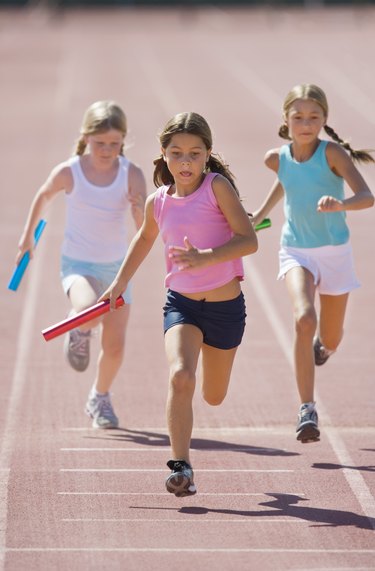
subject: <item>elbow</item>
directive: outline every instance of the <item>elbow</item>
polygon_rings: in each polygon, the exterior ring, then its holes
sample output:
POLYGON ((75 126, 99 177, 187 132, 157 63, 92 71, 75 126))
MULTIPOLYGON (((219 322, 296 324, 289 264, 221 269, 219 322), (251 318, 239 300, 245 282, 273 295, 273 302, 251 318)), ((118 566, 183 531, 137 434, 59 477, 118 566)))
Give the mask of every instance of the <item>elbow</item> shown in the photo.
POLYGON ((247 246, 247 250, 246 255, 250 255, 256 253, 258 249, 258 245, 259 246, 257 237, 256 235, 253 237, 249 238, 247 246))
POLYGON ((374 206, 375 202, 375 198, 371 191, 369 189, 365 189, 368 191, 363 195, 363 207, 366 208, 370 208, 374 206))

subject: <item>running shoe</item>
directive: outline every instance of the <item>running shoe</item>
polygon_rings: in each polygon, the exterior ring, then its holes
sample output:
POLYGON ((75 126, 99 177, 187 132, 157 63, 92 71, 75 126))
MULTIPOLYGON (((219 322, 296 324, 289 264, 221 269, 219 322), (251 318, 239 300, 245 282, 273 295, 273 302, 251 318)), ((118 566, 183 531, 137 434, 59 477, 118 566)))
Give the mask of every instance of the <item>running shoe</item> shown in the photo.
POLYGON ((93 419, 92 428, 109 429, 118 428, 119 424, 118 418, 115 414, 110 399, 110 395, 96 396, 89 395, 85 410, 86 414, 93 419))
POLYGON ((174 494, 178 497, 190 496, 196 494, 196 488, 193 480, 194 476, 192 468, 188 463, 183 460, 171 460, 167 462, 168 469, 170 467, 171 473, 165 481, 167 491, 174 494))
POLYGON ((83 332, 78 329, 73 329, 66 334, 64 344, 64 353, 71 367, 77 371, 82 372, 86 370, 89 364, 90 356, 90 343, 91 331, 83 332))
POLYGON ((320 432, 318 428, 318 415, 314 405, 302 404, 300 410, 296 429, 297 435, 297 439, 303 443, 316 442, 320 440, 320 432))
POLYGON ((320 366, 326 363, 327 359, 328 360, 332 353, 332 351, 327 350, 322 344, 319 338, 320 337, 316 337, 314 341, 314 346, 313 344, 314 351, 314 355, 315 365, 320 366))

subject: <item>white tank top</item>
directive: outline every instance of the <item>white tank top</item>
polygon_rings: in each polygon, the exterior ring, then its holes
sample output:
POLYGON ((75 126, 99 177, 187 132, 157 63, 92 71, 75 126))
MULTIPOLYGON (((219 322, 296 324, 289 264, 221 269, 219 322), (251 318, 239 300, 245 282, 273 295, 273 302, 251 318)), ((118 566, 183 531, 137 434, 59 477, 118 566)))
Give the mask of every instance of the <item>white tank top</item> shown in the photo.
POLYGON ((65 233, 62 248, 62 254, 74 259, 99 263, 108 263, 120 260, 124 257, 128 246, 125 214, 129 205, 128 194, 128 182, 129 160, 119 155, 119 168, 115 180, 108 186, 96 186, 87 180, 82 169, 79 156, 74 156, 68 162, 72 172, 73 180, 73 187, 71 193, 66 194, 66 218, 65 233))

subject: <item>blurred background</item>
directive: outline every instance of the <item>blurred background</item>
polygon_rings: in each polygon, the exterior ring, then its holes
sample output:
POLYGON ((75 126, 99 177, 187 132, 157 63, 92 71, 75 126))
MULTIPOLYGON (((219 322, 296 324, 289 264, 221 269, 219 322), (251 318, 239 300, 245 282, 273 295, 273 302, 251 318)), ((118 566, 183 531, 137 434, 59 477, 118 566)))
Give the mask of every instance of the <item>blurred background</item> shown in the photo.
POLYGON ((132 0, 0 0, 0 6, 35 6, 35 5, 52 7, 97 6, 105 7, 112 6, 167 6, 171 7, 176 6, 233 6, 280 6, 285 5, 304 6, 345 5, 361 6, 374 4, 374 0, 268 0, 214 0, 132 0))

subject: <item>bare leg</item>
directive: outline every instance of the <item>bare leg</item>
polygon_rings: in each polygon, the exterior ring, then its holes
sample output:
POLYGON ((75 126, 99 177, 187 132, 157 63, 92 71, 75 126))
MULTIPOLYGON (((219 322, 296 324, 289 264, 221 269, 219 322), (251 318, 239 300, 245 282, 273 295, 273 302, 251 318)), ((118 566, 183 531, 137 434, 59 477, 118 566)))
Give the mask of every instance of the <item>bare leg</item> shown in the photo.
POLYGON ((319 328, 318 335, 323 346, 330 351, 335 351, 337 348, 343 336, 343 326, 349 293, 344 294, 335 296, 331 295, 320 295, 320 307, 319 328))
POLYGON ((317 318, 314 305, 315 287, 312 274, 303 267, 295 267, 288 271, 285 278, 288 292, 292 301, 294 316, 295 327, 294 356, 295 372, 301 403, 314 402, 314 376, 315 368, 313 354, 313 338, 317 325, 317 318))
POLYGON ((202 349, 202 394, 207 403, 214 406, 222 403, 227 393, 230 377, 235 356, 237 351, 237 347, 228 350, 224 350, 203 344, 202 349))
POLYGON ((103 394, 109 391, 116 375, 122 363, 124 351, 126 330, 130 312, 130 305, 125 305, 112 312, 108 313, 103 317, 101 339, 101 348, 98 359, 97 366, 97 372, 94 386, 97 392, 103 394))
POLYGON ((166 410, 167 414, 167 421, 170 438, 173 459, 184 460, 190 464, 189 452, 193 421, 192 401, 196 382, 196 370, 203 337, 201 331, 195 326, 188 324, 172 326, 165 334, 165 346, 167 358, 170 366, 169 387, 166 410))
MULTIPOLYGON (((77 313, 95 304, 98 298, 98 287, 95 279, 88 276, 79 276, 72 285, 69 291, 69 298, 75 312, 77 313)), ((97 326, 100 322, 100 318, 81 325, 79 329, 82 331, 87 331, 97 326)))

